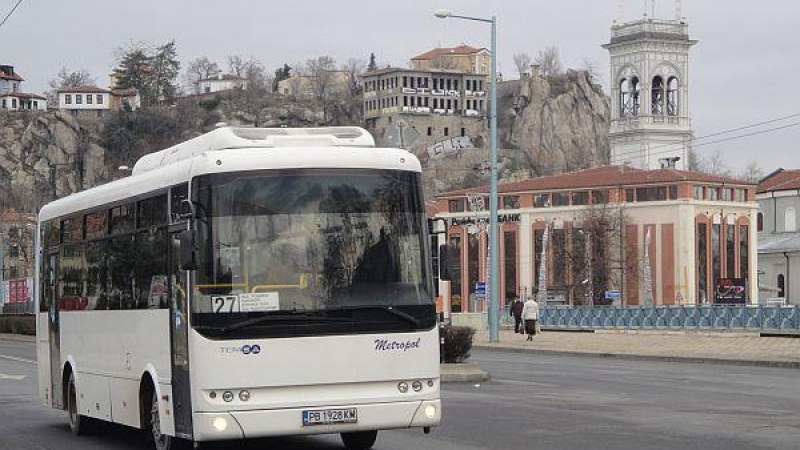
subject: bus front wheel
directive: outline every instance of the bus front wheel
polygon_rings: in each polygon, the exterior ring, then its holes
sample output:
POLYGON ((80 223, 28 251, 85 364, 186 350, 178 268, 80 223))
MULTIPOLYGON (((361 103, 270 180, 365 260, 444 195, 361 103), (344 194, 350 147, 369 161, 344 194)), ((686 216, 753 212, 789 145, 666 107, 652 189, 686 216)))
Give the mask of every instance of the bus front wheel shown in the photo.
POLYGON ((347 450, 368 450, 372 448, 376 441, 378 431, 362 431, 358 432, 341 433, 341 437, 344 445, 347 450))
POLYGON ((183 450, 189 447, 188 442, 182 439, 167 435, 162 433, 160 423, 160 416, 158 398, 154 389, 153 391, 152 400, 148 427, 150 431, 150 437, 153 441, 155 450, 183 450))
POLYGON ((74 374, 70 373, 67 385, 67 409, 69 420, 70 429, 72 433, 79 436, 89 434, 91 430, 93 419, 78 413, 77 400, 77 394, 74 374))

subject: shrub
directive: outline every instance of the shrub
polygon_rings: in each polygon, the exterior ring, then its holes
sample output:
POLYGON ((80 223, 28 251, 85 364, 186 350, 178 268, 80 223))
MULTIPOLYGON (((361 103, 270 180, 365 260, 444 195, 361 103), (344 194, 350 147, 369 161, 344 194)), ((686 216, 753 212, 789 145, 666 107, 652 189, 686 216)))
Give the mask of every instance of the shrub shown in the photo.
POLYGON ((469 359, 473 337, 476 331, 474 328, 462 326, 445 326, 440 328, 441 350, 441 361, 444 363, 459 363, 469 359))
POLYGON ((35 315, 9 315, 7 316, 0 316, 0 333, 8 333, 28 335, 36 335, 36 330, 35 315))

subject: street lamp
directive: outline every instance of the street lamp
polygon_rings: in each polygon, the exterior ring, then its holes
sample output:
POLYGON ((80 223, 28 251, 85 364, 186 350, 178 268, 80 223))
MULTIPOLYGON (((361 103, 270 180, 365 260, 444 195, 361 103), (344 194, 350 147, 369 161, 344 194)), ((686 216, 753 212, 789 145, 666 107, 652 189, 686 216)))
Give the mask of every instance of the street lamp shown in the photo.
POLYGON ((445 9, 435 11, 435 16, 442 19, 451 18, 491 23, 491 57, 490 90, 490 190, 489 244, 490 262, 488 315, 489 333, 489 342, 499 342, 499 304, 498 299, 499 295, 499 253, 497 209, 498 211, 497 141, 496 60, 496 30, 497 20, 495 15, 489 19, 457 15, 445 9))

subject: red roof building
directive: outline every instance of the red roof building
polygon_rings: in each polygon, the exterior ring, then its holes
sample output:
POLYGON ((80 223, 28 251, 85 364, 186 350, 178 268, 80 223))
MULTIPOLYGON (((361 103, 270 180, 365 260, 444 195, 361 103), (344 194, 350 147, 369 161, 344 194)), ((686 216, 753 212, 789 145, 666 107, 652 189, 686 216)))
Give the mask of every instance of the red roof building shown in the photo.
MULTIPOLYGON (((673 169, 645 170, 622 166, 605 166, 575 172, 501 184, 499 188, 498 219, 500 226, 500 303, 523 293, 546 292, 546 303, 577 305, 613 304, 622 305, 654 305, 704 304, 727 300, 716 295, 715 287, 720 280, 741 279, 747 284, 745 301, 754 302, 757 298, 756 183, 726 177, 673 169)), ((488 186, 442 193, 426 206, 430 214, 448 223, 447 235, 440 235, 439 243, 450 245, 456 258, 453 266, 458 274, 451 283, 449 308, 453 312, 480 312, 485 305, 474 293, 475 282, 487 281, 488 243, 484 224, 488 219, 488 186)))

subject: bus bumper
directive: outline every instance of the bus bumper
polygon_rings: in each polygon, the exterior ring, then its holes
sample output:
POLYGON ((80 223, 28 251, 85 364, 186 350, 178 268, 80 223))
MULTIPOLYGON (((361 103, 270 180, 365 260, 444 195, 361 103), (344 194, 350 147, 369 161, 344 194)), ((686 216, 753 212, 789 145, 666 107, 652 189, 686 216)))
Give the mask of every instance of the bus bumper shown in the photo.
POLYGON ((322 407, 297 408, 287 409, 195 413, 193 417, 194 421, 194 441, 208 441, 309 434, 325 434, 358 431, 425 427, 432 427, 438 425, 441 419, 441 400, 435 400, 355 405, 330 405, 322 407), (304 410, 336 409, 357 407, 358 423, 347 423, 304 426, 302 418, 304 410))

